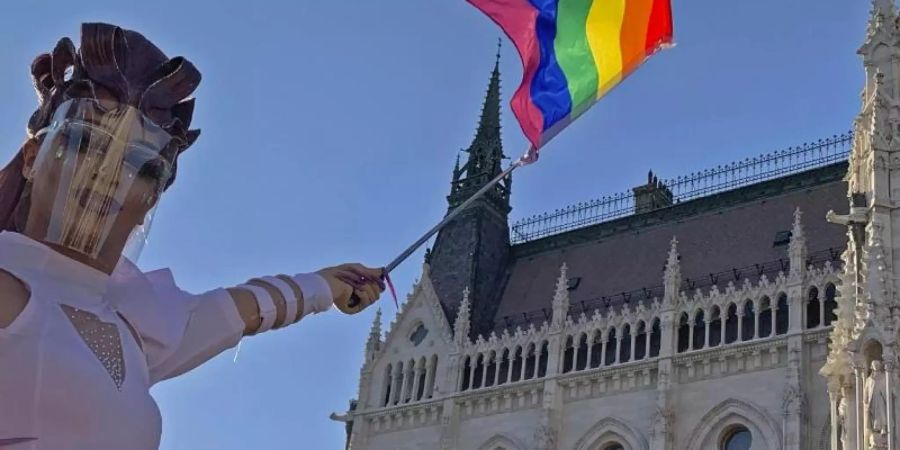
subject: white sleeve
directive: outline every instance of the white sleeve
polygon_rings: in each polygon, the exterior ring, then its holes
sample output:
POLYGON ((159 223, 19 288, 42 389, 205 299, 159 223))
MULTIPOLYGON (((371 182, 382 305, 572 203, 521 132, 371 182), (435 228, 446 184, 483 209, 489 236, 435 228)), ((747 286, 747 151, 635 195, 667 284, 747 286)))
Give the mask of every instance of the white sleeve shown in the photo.
POLYGON ((150 366, 150 380, 151 384, 180 375, 193 369, 224 351, 237 345, 242 338, 245 325, 228 291, 224 289, 217 289, 200 295, 187 295, 183 300, 187 306, 186 312, 187 316, 180 340, 166 357, 157 361, 147 361, 150 366))
POLYGON ((207 361, 223 351, 236 345, 243 335, 244 323, 229 293, 224 289, 217 289, 196 295, 184 291, 177 286, 171 272, 167 269, 143 273, 132 265, 118 267, 107 295, 110 301, 134 328, 139 336, 148 366, 151 384, 182 374, 207 361))

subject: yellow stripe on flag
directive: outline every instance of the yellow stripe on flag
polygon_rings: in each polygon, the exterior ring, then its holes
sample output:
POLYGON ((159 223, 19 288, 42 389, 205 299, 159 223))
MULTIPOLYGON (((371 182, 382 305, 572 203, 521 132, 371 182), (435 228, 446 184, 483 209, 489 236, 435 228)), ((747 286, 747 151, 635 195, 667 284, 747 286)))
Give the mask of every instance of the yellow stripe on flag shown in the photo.
POLYGON ((587 17, 586 30, 588 40, 598 72, 598 82, 597 97, 599 98, 621 80, 623 69, 623 61, 621 47, 621 31, 625 10, 625 0, 595 0, 587 17))

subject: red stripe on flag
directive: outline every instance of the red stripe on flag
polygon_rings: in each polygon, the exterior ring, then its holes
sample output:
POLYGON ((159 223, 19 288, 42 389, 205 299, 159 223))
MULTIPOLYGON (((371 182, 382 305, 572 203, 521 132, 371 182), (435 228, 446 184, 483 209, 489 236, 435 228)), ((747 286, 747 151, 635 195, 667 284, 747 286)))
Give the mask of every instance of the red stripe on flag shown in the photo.
POLYGON ((521 84, 517 89, 511 101, 511 107, 519 122, 524 133, 534 147, 539 148, 541 144, 541 134, 543 127, 543 115, 534 103, 530 94, 531 84, 540 62, 540 48, 536 33, 536 23, 538 12, 535 7, 526 0, 466 0, 480 10, 501 27, 516 47, 523 64, 523 79, 521 84))
POLYGON ((671 43, 673 36, 672 14, 670 0, 654 0, 647 29, 647 37, 645 43, 645 50, 647 55, 650 55, 657 51, 661 45, 671 43))

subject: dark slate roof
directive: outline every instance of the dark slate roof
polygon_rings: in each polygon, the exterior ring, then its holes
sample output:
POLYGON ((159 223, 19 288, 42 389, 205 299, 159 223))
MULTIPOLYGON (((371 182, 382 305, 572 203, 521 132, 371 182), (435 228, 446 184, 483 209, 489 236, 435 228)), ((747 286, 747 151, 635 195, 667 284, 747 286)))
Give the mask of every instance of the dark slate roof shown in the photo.
POLYGON ((847 186, 843 179, 847 169, 846 161, 804 172, 689 201, 642 214, 634 215, 513 246, 505 284, 495 318, 497 328, 530 322, 540 322, 548 315, 560 264, 568 263, 570 277, 581 277, 580 284, 569 294, 574 308, 569 312, 578 313, 582 301, 587 303, 586 310, 606 304, 619 305, 624 299, 647 298, 643 293, 660 296, 664 266, 672 237, 677 237, 685 287, 717 284, 724 287, 730 279, 738 285, 747 277, 754 279, 764 270, 771 280, 787 263, 787 245, 774 246, 776 233, 791 230, 794 209, 800 206, 812 264, 821 263, 826 259, 836 259, 846 244, 846 228, 825 222, 824 217, 829 209, 842 213, 848 209, 847 186))

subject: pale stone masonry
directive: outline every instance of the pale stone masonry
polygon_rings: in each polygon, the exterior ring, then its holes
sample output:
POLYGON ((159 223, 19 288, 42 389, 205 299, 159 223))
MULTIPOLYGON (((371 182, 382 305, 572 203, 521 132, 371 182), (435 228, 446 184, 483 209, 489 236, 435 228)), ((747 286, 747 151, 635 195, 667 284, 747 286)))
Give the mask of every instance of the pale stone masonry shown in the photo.
MULTIPOLYGON (((357 398, 342 419, 349 422, 348 446, 354 450, 570 450, 898 450, 898 362, 900 234, 900 24, 891 0, 875 0, 861 55, 866 73, 861 110, 851 134, 754 160, 780 168, 695 196, 679 180, 665 181, 652 176, 629 195, 571 209, 530 222, 544 227, 535 235, 508 224, 511 179, 440 234, 406 303, 383 336, 379 313, 368 338, 357 398), (581 221, 555 223, 558 217, 581 221)), ((503 155, 499 133, 499 73, 495 67, 467 163, 454 169, 448 207, 456 205, 499 170, 503 155)), ((709 183, 728 174, 713 171, 686 182, 709 183)))

